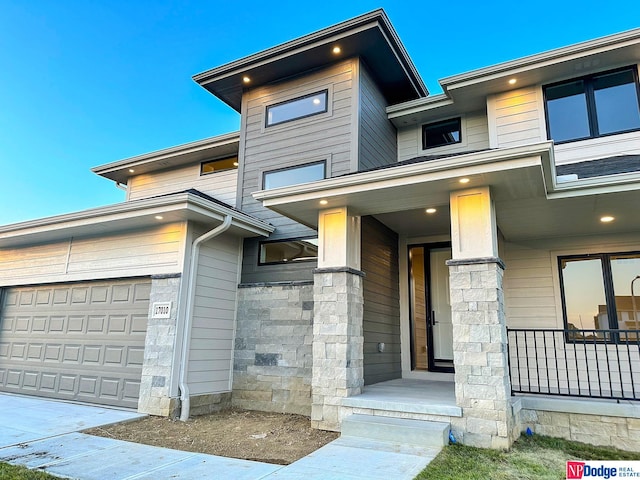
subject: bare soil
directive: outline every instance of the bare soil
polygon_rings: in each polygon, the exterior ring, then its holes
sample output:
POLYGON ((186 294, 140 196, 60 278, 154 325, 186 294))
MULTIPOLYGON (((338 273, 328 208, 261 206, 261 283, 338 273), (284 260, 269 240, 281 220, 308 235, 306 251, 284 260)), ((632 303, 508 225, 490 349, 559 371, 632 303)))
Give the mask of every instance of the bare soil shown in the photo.
POLYGON ((309 417, 297 415, 239 410, 232 409, 208 415, 195 417, 186 422, 159 417, 147 417, 137 421, 90 429, 83 432, 88 434, 162 447, 276 464, 287 465, 309 454, 338 437, 338 433, 311 429, 309 417))

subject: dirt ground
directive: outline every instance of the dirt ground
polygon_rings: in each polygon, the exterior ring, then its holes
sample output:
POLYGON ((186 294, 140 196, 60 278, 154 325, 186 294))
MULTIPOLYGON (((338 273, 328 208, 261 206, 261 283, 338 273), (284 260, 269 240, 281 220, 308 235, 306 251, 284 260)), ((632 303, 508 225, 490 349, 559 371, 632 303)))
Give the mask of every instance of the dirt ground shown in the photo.
POLYGON ((276 464, 287 465, 309 454, 338 437, 338 433, 311 429, 309 417, 296 415, 239 410, 229 410, 208 415, 195 417, 186 422, 159 417, 148 417, 136 421, 87 430, 83 433, 162 447, 276 464))

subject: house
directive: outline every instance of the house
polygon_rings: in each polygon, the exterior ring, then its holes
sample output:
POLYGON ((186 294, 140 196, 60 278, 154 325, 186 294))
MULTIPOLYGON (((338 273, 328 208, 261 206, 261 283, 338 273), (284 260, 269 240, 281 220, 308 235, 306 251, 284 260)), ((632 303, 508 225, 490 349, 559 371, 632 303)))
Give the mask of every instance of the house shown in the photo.
POLYGON ((639 98, 640 28, 446 78, 441 93, 431 96, 383 10, 378 10, 194 76, 196 82, 242 115, 240 131, 95 167, 92 171, 126 190, 125 203, 0 227, 0 391, 122 406, 156 415, 188 417, 228 405, 309 415, 315 428, 338 430, 350 414, 365 414, 444 422, 464 444, 505 448, 528 426, 544 433, 640 450, 640 355, 637 335, 640 279, 640 115, 639 98))

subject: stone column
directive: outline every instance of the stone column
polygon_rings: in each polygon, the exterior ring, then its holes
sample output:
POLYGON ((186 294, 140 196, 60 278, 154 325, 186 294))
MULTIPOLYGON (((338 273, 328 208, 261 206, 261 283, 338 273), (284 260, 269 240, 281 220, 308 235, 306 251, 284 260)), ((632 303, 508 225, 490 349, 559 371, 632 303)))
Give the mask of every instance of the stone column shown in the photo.
POLYGON ((148 319, 138 407, 138 412, 161 416, 173 416, 177 407, 177 399, 170 398, 170 382, 172 371, 176 334, 176 323, 178 307, 178 298, 181 281, 181 275, 162 275, 152 276, 152 283, 150 297, 149 319, 148 319), (170 316, 166 318, 155 318, 152 311, 154 302, 171 302, 170 316))
POLYGON ((464 410, 462 418, 454 422, 454 427, 464 444, 478 447, 504 449, 509 448, 519 433, 511 402, 511 388, 508 367, 506 326, 502 285, 504 264, 499 258, 472 259, 448 261, 450 272, 450 290, 452 313, 456 404, 464 410))
POLYGON ((318 268, 314 274, 314 309, 312 387, 312 412, 311 419, 312 427, 325 430, 340 431, 340 409, 342 398, 360 394, 364 385, 363 374, 363 309, 362 272, 346 267, 341 268, 318 268))

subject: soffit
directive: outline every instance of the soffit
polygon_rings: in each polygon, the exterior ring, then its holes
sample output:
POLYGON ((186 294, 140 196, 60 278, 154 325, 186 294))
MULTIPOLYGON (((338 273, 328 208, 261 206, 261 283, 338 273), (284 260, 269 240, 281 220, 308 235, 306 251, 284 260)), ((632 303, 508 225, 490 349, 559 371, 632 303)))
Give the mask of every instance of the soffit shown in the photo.
POLYGON ((212 228, 222 223, 226 215, 231 215, 233 219, 229 232, 242 237, 267 236, 275 229, 271 225, 231 208, 190 193, 185 192, 166 196, 128 202, 62 215, 34 220, 0 227, 0 247, 6 248, 55 242, 73 237, 86 237, 146 228, 180 222, 190 221, 208 226, 212 228))
POLYGON ((378 10, 244 58, 193 76, 195 81, 240 113, 243 90, 277 82, 311 70, 317 69, 346 58, 359 57, 364 60, 382 92, 389 103, 398 103, 428 95, 427 89, 383 10, 378 10), (334 46, 339 46, 342 51, 335 55, 332 50, 334 46), (242 81, 246 75, 251 81, 247 85, 242 81))
POLYGON ((169 169, 187 165, 191 165, 210 160, 238 155, 239 149, 239 133, 235 132, 230 134, 214 137, 169 148, 121 160, 92 168, 94 173, 117 182, 126 184, 129 178, 135 175, 146 174, 156 171, 169 169))

